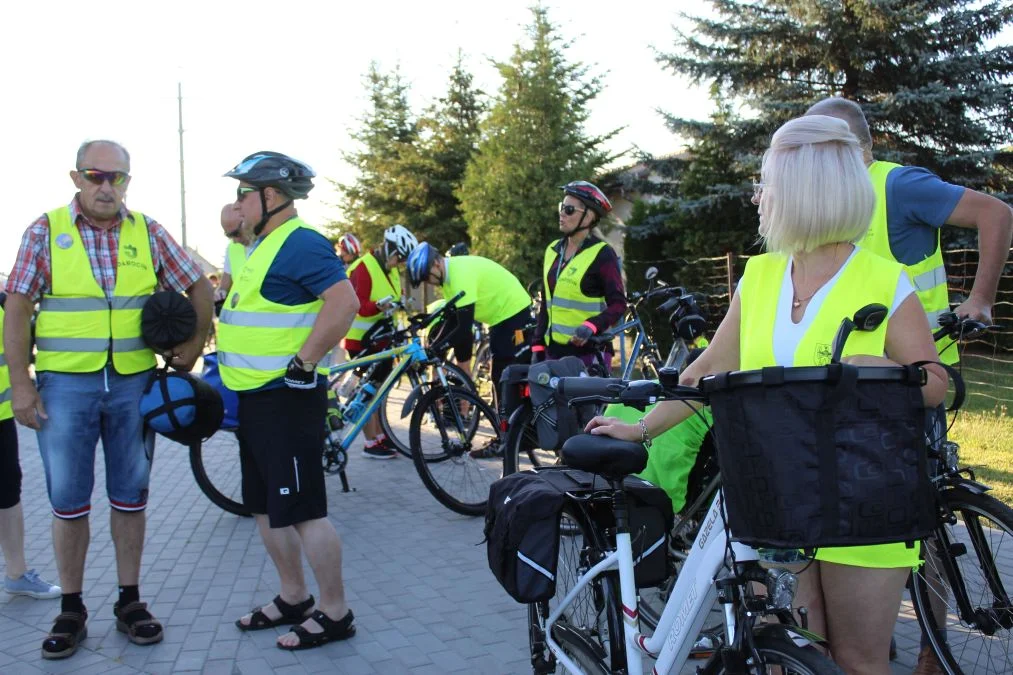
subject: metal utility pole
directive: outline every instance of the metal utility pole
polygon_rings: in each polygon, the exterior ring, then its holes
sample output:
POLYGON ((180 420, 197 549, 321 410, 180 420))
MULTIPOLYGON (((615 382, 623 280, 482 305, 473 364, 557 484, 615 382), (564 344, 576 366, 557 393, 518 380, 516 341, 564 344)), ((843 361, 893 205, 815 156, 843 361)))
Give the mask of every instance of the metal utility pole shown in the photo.
POLYGON ((185 186, 184 169, 183 127, 182 114, 182 105, 181 82, 178 82, 178 119, 180 179, 181 217, 182 241, 182 245, 185 249, 187 245, 186 226, 185 186))

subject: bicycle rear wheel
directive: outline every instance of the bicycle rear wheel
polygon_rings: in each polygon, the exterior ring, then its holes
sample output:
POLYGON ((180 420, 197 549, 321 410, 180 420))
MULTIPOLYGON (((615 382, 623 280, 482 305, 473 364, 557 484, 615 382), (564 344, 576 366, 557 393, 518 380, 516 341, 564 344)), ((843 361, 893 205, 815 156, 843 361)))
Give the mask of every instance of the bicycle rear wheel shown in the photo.
POLYGON ((963 673, 1013 673, 1013 607, 1010 602, 1013 591, 1013 509, 988 495, 975 494, 961 487, 942 491, 943 507, 957 517, 956 522, 944 524, 937 528, 937 537, 923 541, 923 564, 913 572, 909 587, 918 621, 944 670, 952 675, 963 673))
MULTIPOLYGON (((615 572, 608 572, 593 580, 574 600, 553 627, 553 638, 566 654, 586 673, 611 673, 613 666, 625 670, 625 649, 619 598, 618 578, 615 572), (611 640, 616 635, 616 644, 611 640)), ((556 592, 552 600, 528 605, 529 641, 533 665, 538 672, 566 672, 545 645, 544 621, 575 585, 577 580, 601 557, 605 544, 602 537, 576 505, 565 505, 561 517, 559 552, 556 573, 556 592)))
POLYGON ((242 502, 240 462, 238 440, 233 432, 218 432, 205 441, 193 443, 189 447, 190 465, 195 479, 202 492, 218 507, 230 513, 245 517, 250 516, 251 512, 242 502))
POLYGON ((505 440, 503 473, 505 475, 538 467, 554 465, 558 459, 558 453, 553 450, 544 450, 539 448, 537 434, 534 424, 534 415, 530 400, 524 402, 515 414, 507 432, 505 440))
POLYGON ((485 512, 490 484, 502 476, 501 439, 497 416, 490 406, 470 390, 454 387, 449 388, 435 387, 422 396, 413 413, 409 433, 413 460, 417 471, 426 487, 440 503, 454 511, 466 515, 479 515, 485 512))

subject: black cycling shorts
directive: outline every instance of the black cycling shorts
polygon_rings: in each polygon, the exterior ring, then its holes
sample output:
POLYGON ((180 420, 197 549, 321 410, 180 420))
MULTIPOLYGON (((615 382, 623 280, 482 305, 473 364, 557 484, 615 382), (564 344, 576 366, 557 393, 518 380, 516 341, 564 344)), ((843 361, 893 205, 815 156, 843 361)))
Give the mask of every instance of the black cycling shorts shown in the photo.
POLYGON ((528 309, 524 309, 513 316, 489 328, 489 343, 492 360, 492 375, 494 383, 498 383, 503 370, 509 365, 515 364, 517 352, 527 343, 529 338, 524 329, 531 321, 531 314, 528 309))
MULTIPOLYGON (((394 359, 387 359, 382 361, 376 362, 375 367, 370 377, 370 381, 377 387, 383 382, 392 371, 394 366, 394 359)), ((349 360, 353 360, 361 355, 376 353, 375 351, 371 351, 367 348, 362 348, 357 350, 348 350, 349 360)), ((368 365, 362 368, 368 368, 375 364, 368 365)))
POLYGON ((20 502, 22 481, 22 474, 19 463, 17 430, 15 420, 12 418, 0 421, 0 509, 6 509, 15 506, 20 502))
POLYGON ((327 407, 326 388, 321 385, 311 390, 299 390, 286 387, 240 394, 238 434, 242 476, 242 492, 244 503, 255 514, 267 514, 271 528, 284 527, 328 516, 322 458, 325 436, 325 419, 327 407))

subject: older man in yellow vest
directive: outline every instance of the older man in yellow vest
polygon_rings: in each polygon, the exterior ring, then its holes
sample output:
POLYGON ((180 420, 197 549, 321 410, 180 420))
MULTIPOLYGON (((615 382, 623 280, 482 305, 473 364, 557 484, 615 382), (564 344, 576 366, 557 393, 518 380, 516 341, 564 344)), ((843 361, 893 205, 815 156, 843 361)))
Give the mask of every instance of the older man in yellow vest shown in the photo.
POLYGON ((195 262, 155 220, 124 207, 130 167, 129 153, 120 145, 106 140, 83 143, 70 176, 79 191, 69 205, 50 210, 27 229, 9 280, 4 342, 10 369, 13 414, 21 424, 36 429, 54 516, 53 536, 62 589, 61 612, 42 646, 43 659, 65 658, 73 654, 86 634, 87 613, 81 597, 89 533, 90 500, 94 479, 94 454, 100 438, 104 451, 112 537, 116 551, 120 599, 114 606, 117 629, 138 645, 162 641, 163 628, 139 599, 139 577, 154 438, 139 414, 139 401, 156 358, 141 336, 140 310, 158 285, 189 294, 199 317, 195 336, 170 354, 171 364, 184 371, 192 368, 202 349, 212 313, 212 287, 195 262), (29 376, 30 320, 36 301, 40 309, 36 327, 37 387, 29 376))
POLYGON ((346 602, 341 568, 342 544, 328 514, 321 455, 325 437, 327 356, 351 325, 360 304, 329 241, 299 218, 293 200, 305 198, 313 186, 314 172, 305 164, 280 153, 258 152, 246 158, 226 175, 240 181, 236 196, 243 219, 257 238, 254 248, 238 273, 219 319, 219 358, 223 384, 239 393, 239 436, 243 499, 256 518, 258 528, 280 578, 280 593, 268 604, 256 608, 235 622, 239 630, 252 631, 293 624, 292 630, 278 638, 277 647, 288 650, 304 649, 355 635, 354 617, 346 602), (310 594, 303 575, 302 553, 306 553, 320 590, 319 604, 310 594))

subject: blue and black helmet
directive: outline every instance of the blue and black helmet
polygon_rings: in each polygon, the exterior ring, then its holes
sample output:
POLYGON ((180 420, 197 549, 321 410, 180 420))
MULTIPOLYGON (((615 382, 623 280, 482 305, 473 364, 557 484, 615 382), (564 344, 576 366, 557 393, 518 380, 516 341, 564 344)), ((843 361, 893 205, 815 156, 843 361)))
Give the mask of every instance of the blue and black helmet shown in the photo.
POLYGON ((434 263, 439 256, 438 252, 432 245, 427 242, 423 242, 417 245, 407 259, 406 265, 409 282, 413 288, 417 288, 428 276, 434 263))
POLYGON ((305 199, 314 186, 312 179, 316 174, 310 166, 285 154, 269 151, 261 151, 249 155, 224 175, 242 181, 259 188, 273 187, 283 192, 291 199, 305 199))

